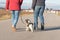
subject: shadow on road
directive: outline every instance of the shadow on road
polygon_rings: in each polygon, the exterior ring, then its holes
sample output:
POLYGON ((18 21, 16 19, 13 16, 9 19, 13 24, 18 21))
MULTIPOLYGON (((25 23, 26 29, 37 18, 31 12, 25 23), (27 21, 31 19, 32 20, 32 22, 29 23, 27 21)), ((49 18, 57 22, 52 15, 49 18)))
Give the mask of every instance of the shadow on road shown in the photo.
POLYGON ((60 26, 56 26, 58 27, 47 28, 43 31, 49 31, 56 30, 60 30, 60 26))
MULTIPOLYGON (((40 29, 42 28, 38 28, 38 30, 34 30, 34 32, 46 31, 51 31, 56 30, 60 30, 60 26, 56 27, 46 28, 43 30, 40 29)), ((17 28, 17 32, 22 32, 27 31, 25 29, 27 28, 17 28)))
POLYGON ((21 32, 25 31, 25 28, 17 28, 17 32, 21 32))

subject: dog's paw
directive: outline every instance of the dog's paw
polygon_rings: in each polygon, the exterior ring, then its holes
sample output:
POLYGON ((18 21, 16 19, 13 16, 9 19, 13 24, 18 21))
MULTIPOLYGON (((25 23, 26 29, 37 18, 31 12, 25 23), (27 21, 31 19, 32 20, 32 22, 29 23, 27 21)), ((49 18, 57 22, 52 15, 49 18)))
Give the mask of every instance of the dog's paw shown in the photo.
POLYGON ((30 29, 26 29, 26 31, 32 31, 30 29))
POLYGON ((35 31, 30 31, 33 32, 35 31))

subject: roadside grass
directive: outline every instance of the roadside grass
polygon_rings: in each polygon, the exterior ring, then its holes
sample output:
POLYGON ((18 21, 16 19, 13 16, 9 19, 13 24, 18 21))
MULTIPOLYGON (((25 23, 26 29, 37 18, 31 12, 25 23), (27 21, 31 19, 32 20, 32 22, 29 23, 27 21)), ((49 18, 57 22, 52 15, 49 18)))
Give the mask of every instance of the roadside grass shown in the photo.
MULTIPOLYGON (((11 18, 11 14, 10 11, 6 11, 5 9, 0 9, 0 20, 6 20, 11 18)), ((29 12, 21 11, 20 13, 20 17, 21 16, 31 15, 32 13, 33 12, 29 12)))

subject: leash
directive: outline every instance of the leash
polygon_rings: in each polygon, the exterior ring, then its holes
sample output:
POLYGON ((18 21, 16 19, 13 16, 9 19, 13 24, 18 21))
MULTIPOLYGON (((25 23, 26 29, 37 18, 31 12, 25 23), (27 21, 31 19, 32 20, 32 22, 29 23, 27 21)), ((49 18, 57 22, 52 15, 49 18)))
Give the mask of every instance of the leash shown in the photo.
MULTIPOLYGON (((20 14, 21 22, 25 25, 26 25, 25 22, 25 21, 24 21, 23 20, 22 14, 21 16, 20 14)), ((31 22, 31 20, 29 18, 28 20, 31 22)), ((25 18, 24 20, 27 20, 25 18)))
MULTIPOLYGON (((23 22, 23 18, 22 15, 20 15, 21 21, 24 25, 26 25, 25 20, 26 20, 25 18, 23 22)), ((31 22, 31 20, 29 18, 28 20, 31 22)))
POLYGON ((21 21, 24 25, 26 25, 23 20, 22 15, 20 15, 21 21))

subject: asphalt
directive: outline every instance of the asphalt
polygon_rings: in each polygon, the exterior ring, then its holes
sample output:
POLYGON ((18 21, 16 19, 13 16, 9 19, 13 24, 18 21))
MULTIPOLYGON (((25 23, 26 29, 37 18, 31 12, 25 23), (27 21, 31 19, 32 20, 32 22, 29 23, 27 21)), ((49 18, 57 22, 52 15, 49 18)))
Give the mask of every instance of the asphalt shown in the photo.
MULTIPOLYGON (((44 14, 45 24, 45 30, 43 31, 40 30, 40 20, 37 21, 39 21, 39 25, 37 26, 39 26, 39 30, 33 32, 29 32, 25 31, 25 26, 22 22, 20 17, 19 16, 19 20, 17 24, 17 32, 12 32, 11 27, 11 19, 5 20, 0 21, 0 40, 60 40, 60 16, 57 15, 52 13, 46 13, 44 14)), ((23 22, 24 20, 24 19, 28 18, 33 22, 34 21, 33 18, 33 14, 30 15, 22 16, 23 22)))

